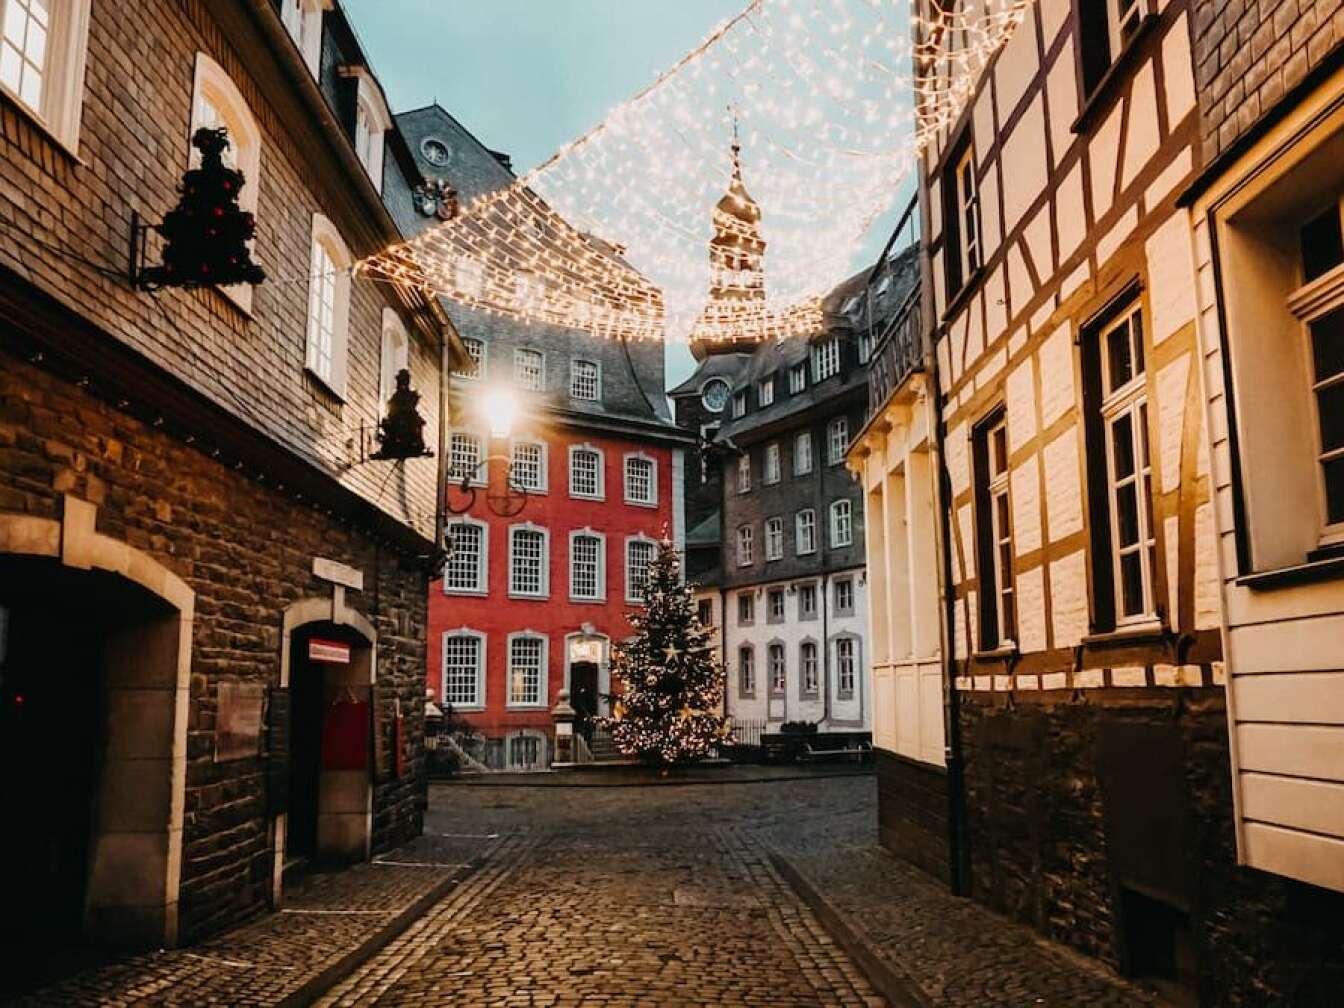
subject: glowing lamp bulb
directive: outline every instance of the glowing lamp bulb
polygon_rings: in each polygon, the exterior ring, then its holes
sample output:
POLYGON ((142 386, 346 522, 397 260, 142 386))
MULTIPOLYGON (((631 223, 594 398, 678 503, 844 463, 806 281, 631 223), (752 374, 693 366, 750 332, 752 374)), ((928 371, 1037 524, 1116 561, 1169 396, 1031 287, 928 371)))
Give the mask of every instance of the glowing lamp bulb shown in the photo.
POLYGON ((519 402, 513 390, 503 387, 492 387, 484 391, 481 400, 481 411, 489 427, 492 437, 497 439, 508 438, 519 415, 519 402))

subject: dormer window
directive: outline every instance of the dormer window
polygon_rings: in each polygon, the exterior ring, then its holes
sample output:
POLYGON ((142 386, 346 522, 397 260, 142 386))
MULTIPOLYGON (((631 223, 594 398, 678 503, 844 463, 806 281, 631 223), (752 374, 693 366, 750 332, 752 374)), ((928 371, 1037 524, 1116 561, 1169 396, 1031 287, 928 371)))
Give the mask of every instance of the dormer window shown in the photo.
POLYGON ((316 77, 320 70, 323 12, 329 5, 329 0, 281 0, 281 19, 294 41, 311 73, 316 77))
POLYGON ((382 187, 384 144, 385 133, 392 127, 391 116, 380 87, 367 68, 360 66, 346 66, 340 71, 343 76, 356 78, 356 83, 353 141, 356 153, 377 190, 381 193, 382 187))
POLYGON ((832 337, 822 342, 814 344, 811 349, 811 357, 814 383, 822 381, 838 373, 839 369, 839 346, 837 340, 832 337))
POLYGON ((747 393, 745 389, 733 394, 732 403, 732 414, 734 418, 740 418, 745 415, 747 407, 747 393))
POLYGON ((758 405, 763 408, 772 404, 774 400, 775 381, 773 374, 757 383, 757 391, 758 405))

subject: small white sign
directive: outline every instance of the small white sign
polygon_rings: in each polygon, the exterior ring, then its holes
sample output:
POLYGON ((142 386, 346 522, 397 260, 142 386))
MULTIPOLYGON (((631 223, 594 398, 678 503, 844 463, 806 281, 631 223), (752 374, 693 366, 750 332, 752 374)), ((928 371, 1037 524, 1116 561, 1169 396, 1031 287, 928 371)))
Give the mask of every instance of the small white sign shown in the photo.
POLYGON ((358 591, 363 591, 363 575, 362 571, 337 561, 321 557, 313 557, 312 571, 315 577, 358 591))
POLYGON ((571 736, 573 733, 573 724, 570 722, 558 722, 556 725, 556 732, 557 736, 571 736))

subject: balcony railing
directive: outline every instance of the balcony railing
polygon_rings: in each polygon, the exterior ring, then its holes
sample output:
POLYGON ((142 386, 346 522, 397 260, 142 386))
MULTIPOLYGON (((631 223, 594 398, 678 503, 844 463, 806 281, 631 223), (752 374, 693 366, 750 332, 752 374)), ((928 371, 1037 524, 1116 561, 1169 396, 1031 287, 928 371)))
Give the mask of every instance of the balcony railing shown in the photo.
POLYGON ((878 413, 910 374, 922 366, 924 351, 922 335, 921 289, 917 284, 879 338, 870 356, 868 376, 869 392, 869 416, 878 413))

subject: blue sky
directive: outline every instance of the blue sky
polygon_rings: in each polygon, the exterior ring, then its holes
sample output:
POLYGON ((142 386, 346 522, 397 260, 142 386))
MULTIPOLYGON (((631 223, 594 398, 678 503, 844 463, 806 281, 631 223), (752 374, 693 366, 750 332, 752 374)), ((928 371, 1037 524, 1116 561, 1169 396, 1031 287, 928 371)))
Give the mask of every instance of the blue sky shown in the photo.
MULTIPOLYGON (((533 168, 566 142, 599 122, 610 108, 640 90, 705 37, 717 23, 737 13, 746 0, 383 0, 344 0, 346 8, 395 112, 439 101, 489 147, 509 153, 518 172, 533 168)), ((668 380, 674 383, 687 375, 693 364, 684 346, 668 347, 668 380)), ((864 258, 876 257, 885 237, 880 223, 862 249, 864 258)))

